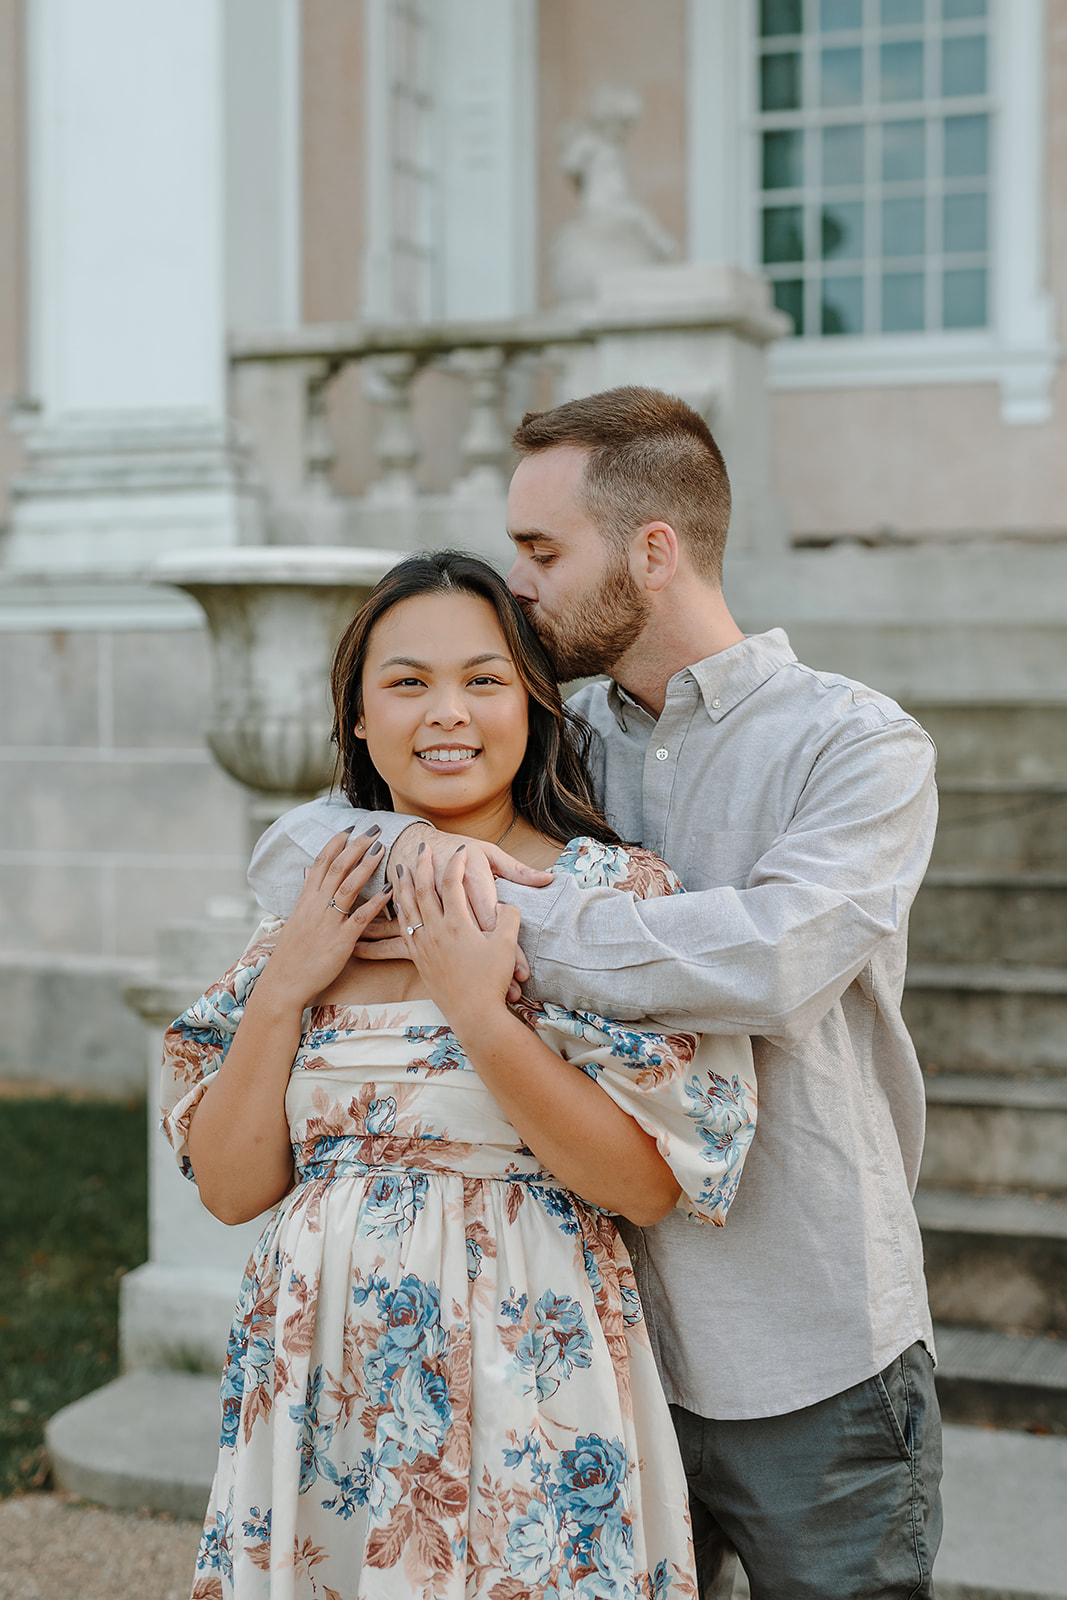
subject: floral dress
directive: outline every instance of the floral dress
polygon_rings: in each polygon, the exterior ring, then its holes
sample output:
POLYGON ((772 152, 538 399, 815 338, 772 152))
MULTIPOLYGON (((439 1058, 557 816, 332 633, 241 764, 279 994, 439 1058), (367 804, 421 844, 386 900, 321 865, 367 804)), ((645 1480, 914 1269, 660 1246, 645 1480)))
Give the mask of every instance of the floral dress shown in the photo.
MULTIPOLYGON (((193 1600, 474 1600, 624 1600, 696 1600, 686 1486, 626 1251, 611 1217, 560 1186, 523 1145, 431 1001, 419 1000, 309 1010, 285 1097, 295 1159, 295 1186, 272 1213, 247 1267, 233 1322, 222 1389, 221 1452, 196 1566, 193 1600)), ((678 1204, 702 1225, 723 1223, 753 1131, 755 1094, 747 1039, 662 1033, 524 1001, 522 1019, 655 1136, 683 1191, 678 1204)), ((248 995, 268 959, 277 921, 263 926, 239 963, 171 1026, 165 1046, 163 1126, 190 1178, 186 1139, 192 1113, 233 1038, 248 995)), ((675 892, 678 880, 651 855, 579 839, 569 845, 555 868, 645 896, 675 892)))

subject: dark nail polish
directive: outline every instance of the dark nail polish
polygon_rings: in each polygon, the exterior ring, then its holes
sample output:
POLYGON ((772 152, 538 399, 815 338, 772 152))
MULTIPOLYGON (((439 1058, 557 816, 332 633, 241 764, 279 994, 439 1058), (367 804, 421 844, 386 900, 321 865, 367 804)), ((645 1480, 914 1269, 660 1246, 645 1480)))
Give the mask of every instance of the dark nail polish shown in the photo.
POLYGON ((418 846, 417 854, 422 855, 425 850, 425 842, 420 842, 418 846))
POLYGON ((350 835, 354 830, 355 825, 354 824, 340 831, 346 835, 350 835))
POLYGON ((391 896, 393 892, 393 886, 389 883, 382 892, 384 896, 391 896))
POLYGON ((403 865, 398 863, 396 867, 396 874, 399 879, 404 875, 404 869, 403 865))
POLYGON ((380 833, 381 829, 379 825, 375 824, 366 830, 363 836, 364 837, 369 839, 380 833))
POLYGON ((368 857, 374 857, 380 853, 384 847, 381 840, 377 840, 371 847, 368 853, 368 857))
POLYGON ((465 844, 461 844, 453 854, 458 854, 465 850, 466 847, 465 844))

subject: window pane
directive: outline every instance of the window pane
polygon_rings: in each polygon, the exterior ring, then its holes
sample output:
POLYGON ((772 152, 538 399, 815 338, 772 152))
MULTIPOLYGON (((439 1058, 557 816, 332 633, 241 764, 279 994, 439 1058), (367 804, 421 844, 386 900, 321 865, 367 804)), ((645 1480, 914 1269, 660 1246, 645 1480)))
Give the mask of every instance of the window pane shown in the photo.
POLYGON ((822 286, 821 329, 823 334, 829 335, 861 333, 863 326, 863 279, 858 277, 824 279, 822 286))
POLYGON ((803 133, 798 130, 776 130, 763 134, 762 187, 768 189, 799 187, 803 182, 803 133))
POLYGON ((882 328, 884 332, 920 331, 925 326, 924 279, 922 272, 885 274, 882 281, 882 328))
POLYGON ((944 202, 944 253, 983 252, 987 246, 987 203, 985 194, 946 195, 944 202))
POLYGON ((984 93, 986 88, 986 40, 984 36, 978 36, 944 40, 942 47, 942 91, 945 96, 951 96, 984 93))
POLYGON ((761 62, 761 108, 766 111, 792 110, 800 107, 800 55, 796 52, 763 55, 761 62))
POLYGON ((883 44, 881 48, 881 97, 883 101, 891 101, 921 99, 923 95, 923 72, 924 48, 921 41, 883 44))
POLYGON ((762 259, 764 263, 773 263, 799 261, 804 259, 803 236, 803 208, 799 206, 765 208, 763 212, 763 250, 762 259))
POLYGON ((922 179, 926 172, 925 145, 925 124, 920 120, 900 122, 888 122, 883 126, 882 175, 884 181, 904 181, 922 179))
POLYGON ((925 248, 925 201, 920 197, 903 199, 884 200, 882 224, 883 231, 882 254, 889 257, 923 255, 925 248))
POLYGON ((942 16, 947 21, 977 17, 984 17, 987 13, 986 0, 942 0, 942 16))
POLYGON ((857 259, 863 256, 863 202, 851 202, 824 206, 821 219, 821 248, 823 259, 857 259))
POLYGON ((802 0, 761 0, 760 11, 760 32, 762 37, 770 37, 785 34, 800 33, 802 29, 802 0))
POLYGON ((881 0, 881 21, 884 26, 891 26, 923 21, 923 0, 881 0))
POLYGON ((821 52, 821 102, 823 106, 857 105, 862 99, 862 51, 858 48, 844 49, 826 49, 821 52))
POLYGON ((823 32, 855 29, 862 27, 862 0, 820 0, 820 27, 823 32))
POLYGON ((828 186, 862 183, 864 175, 864 130, 862 126, 835 126, 823 129, 822 142, 822 173, 823 183, 828 186))
POLYGON ((960 269, 945 271, 943 282, 944 295, 943 314, 943 325, 947 328, 985 327, 987 319, 986 307, 987 275, 984 269, 960 269))
POLYGON ((988 170, 988 117, 983 115, 946 118, 944 125, 944 173, 947 178, 985 176, 988 170))
POLYGON ((795 334, 802 335, 804 331, 804 280, 775 280, 773 286, 775 307, 793 318, 795 334))

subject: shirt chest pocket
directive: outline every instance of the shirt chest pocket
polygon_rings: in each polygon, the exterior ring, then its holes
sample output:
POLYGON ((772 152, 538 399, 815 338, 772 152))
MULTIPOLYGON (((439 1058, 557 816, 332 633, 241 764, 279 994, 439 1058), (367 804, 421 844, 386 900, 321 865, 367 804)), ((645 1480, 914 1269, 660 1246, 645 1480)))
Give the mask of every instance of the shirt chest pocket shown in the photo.
POLYGON ((682 853, 666 852, 667 858, 680 874, 687 888, 692 891, 726 886, 742 888, 746 885, 753 866, 770 847, 777 835, 771 830, 722 830, 703 828, 694 831, 687 843, 684 866, 678 864, 682 853))

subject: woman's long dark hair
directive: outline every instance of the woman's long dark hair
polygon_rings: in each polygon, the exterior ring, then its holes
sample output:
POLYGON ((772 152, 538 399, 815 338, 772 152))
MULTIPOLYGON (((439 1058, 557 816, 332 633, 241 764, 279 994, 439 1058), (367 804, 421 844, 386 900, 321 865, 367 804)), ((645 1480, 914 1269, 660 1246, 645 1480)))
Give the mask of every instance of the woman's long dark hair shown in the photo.
POLYGON ((610 845, 620 842, 597 806, 587 762, 592 735, 589 725, 563 702, 549 662, 538 637, 499 574, 484 560, 461 551, 443 550, 403 559, 378 583, 341 638, 332 664, 331 683, 335 715, 332 737, 338 748, 335 779, 355 808, 392 811, 390 790, 371 762, 366 742, 354 733, 362 714, 362 679, 371 632, 382 617, 403 600, 429 594, 460 592, 484 599, 492 606, 529 699, 529 734, 524 758, 512 782, 512 799, 516 812, 542 834, 561 843, 584 834, 610 845))

